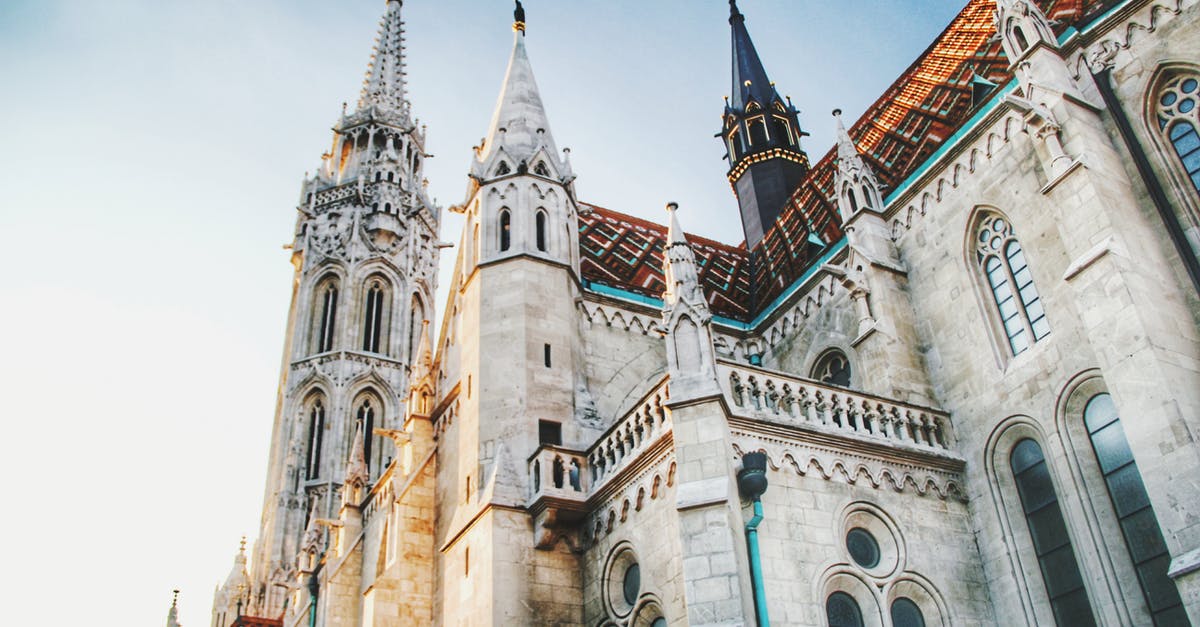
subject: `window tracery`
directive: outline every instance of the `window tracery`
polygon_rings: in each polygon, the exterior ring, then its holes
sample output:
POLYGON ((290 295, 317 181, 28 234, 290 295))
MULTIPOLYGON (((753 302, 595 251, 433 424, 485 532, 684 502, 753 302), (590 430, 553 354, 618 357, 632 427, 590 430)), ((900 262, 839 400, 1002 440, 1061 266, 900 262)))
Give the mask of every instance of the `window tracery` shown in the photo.
POLYGON ((317 399, 310 407, 309 414, 308 444, 306 457, 305 480, 314 480, 319 478, 322 452, 323 436, 325 428, 325 408, 321 399, 317 399))
POLYGON ((1200 121, 1200 76, 1193 74, 1179 74, 1165 81, 1158 93, 1156 101, 1156 115, 1160 130, 1164 132, 1194 189, 1200 193, 1200 135, 1197 130, 1200 121))
POLYGON ((362 350, 374 353, 386 352, 380 349, 384 347, 383 340, 386 329, 385 321, 388 287, 384 280, 379 278, 374 278, 368 282, 364 308, 362 350))
POLYGON ((315 352, 319 353, 333 350, 334 344, 336 324, 337 304, 339 294, 338 283, 335 279, 329 279, 321 283, 317 291, 317 300, 321 313, 314 331, 315 347, 315 352))
POLYGON ((983 219, 976 233, 975 251, 978 264, 984 275, 985 281, 998 312, 1008 346, 1013 356, 1021 354, 1033 344, 1049 335, 1050 328, 1041 299, 1038 293, 1022 247, 1009 221, 1001 216, 992 214, 983 219))
POLYGON ((852 373, 849 359, 840 351, 835 349, 827 352, 819 358, 812 370, 812 378, 825 383, 845 387, 850 387, 852 373))

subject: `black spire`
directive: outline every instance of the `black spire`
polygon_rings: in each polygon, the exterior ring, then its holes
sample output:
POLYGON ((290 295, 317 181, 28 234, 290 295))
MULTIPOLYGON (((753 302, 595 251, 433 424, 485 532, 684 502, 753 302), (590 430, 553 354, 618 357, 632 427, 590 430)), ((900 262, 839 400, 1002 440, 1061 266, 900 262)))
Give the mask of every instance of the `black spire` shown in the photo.
POLYGON ((800 145, 800 138, 806 134, 800 128, 797 111, 790 101, 782 98, 769 78, 746 28, 745 17, 738 8, 735 0, 730 0, 730 23, 732 34, 732 88, 724 111, 722 136, 725 141, 730 169, 728 176, 739 202, 748 247, 753 248, 771 226, 808 171, 808 160, 800 145))

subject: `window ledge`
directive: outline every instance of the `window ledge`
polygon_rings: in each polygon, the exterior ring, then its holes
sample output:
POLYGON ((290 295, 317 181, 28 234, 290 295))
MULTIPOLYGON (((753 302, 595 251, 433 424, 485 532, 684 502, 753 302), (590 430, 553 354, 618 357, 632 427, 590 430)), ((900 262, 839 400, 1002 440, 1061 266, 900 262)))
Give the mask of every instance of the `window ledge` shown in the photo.
POLYGON ((1173 558, 1168 569, 1168 576, 1174 579, 1178 579, 1184 576, 1200 570, 1200 548, 1196 548, 1188 552, 1173 558))
POLYGON ((1115 252, 1116 246, 1115 240, 1111 235, 1076 259, 1069 265, 1062 278, 1065 281, 1070 281, 1096 262, 1101 258, 1110 252, 1115 252))

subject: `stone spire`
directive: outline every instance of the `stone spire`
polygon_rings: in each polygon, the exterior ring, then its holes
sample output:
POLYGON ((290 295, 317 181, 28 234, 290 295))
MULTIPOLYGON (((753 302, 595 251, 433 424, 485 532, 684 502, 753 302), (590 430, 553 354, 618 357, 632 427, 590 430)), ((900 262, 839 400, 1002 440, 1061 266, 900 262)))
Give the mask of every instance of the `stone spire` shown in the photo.
POLYGON ((708 309, 699 281, 695 256, 678 221, 677 212, 678 204, 673 202, 667 205, 669 220, 668 240, 664 268, 666 283, 664 301, 668 307, 673 307, 682 301, 693 308, 701 310, 707 315, 708 309))
POLYGON ((379 32, 357 106, 360 111, 374 107, 390 113, 400 113, 409 107, 406 99, 404 47, 404 25, 401 15, 402 0, 388 0, 386 12, 380 24, 379 32))
POLYGON ((882 211, 883 207, 882 195, 879 183, 873 170, 863 157, 843 124, 840 109, 834 109, 833 114, 836 120, 837 150, 838 157, 835 178, 839 211, 844 222, 860 210, 882 211))
POLYGON ((732 41, 732 87, 722 115, 723 123, 721 135, 724 141, 730 168, 727 177, 737 197, 748 248, 754 248, 775 222, 783 208, 808 172, 808 160, 799 140, 805 135, 798 122, 798 112, 789 99, 782 98, 769 78, 747 30, 745 17, 738 8, 735 0, 730 0, 730 22, 732 41))
POLYGON ((677 218, 678 205, 672 202, 667 205, 669 216, 669 228, 667 249, 664 258, 664 272, 667 286, 663 296, 664 303, 662 328, 666 339, 671 400, 684 400, 698 398, 717 393, 715 355, 710 325, 712 317, 699 280, 696 259, 677 218))
POLYGON ((541 154, 547 162, 548 175, 558 174, 558 178, 566 175, 568 167, 558 153, 525 45, 526 31, 524 10, 518 1, 515 15, 513 48, 503 84, 483 146, 478 147, 472 173, 477 179, 490 178, 496 174, 521 173, 533 168, 535 159, 541 154))
POLYGON ((345 482, 345 493, 348 501, 357 499, 356 493, 368 483, 370 478, 369 471, 365 458, 364 426, 361 420, 357 423, 346 471, 345 482))
POLYGON ((1014 64, 1040 44, 1044 44, 1052 49, 1058 49, 1058 43, 1049 20, 1037 5, 1029 0, 997 0, 994 22, 1003 47, 1010 62, 1014 64))
POLYGON ((178 621, 178 610, 177 603, 180 590, 177 589, 173 591, 173 599, 168 614, 166 623, 166 627, 182 627, 178 621))

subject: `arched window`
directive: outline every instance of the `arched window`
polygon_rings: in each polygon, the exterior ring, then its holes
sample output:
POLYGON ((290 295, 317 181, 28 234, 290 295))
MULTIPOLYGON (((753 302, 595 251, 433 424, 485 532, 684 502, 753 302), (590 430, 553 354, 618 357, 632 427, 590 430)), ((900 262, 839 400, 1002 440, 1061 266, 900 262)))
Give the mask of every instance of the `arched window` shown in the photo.
POLYGON ((500 250, 505 251, 509 250, 511 242, 511 216, 509 210, 502 210, 500 213, 500 250))
POLYGON ((858 603, 851 595, 841 591, 832 593, 828 598, 826 604, 826 614, 829 627, 863 627, 864 623, 861 610, 858 603))
POLYGON ((890 611, 893 627, 926 627, 924 617, 917 604, 910 599, 901 597, 894 600, 891 606, 890 611))
POLYGON ((1026 438, 1017 442, 1012 450, 1010 464, 1043 579, 1058 627, 1093 626, 1095 622, 1052 480, 1041 447, 1032 439, 1026 438))
POLYGON ((376 407, 370 398, 361 401, 358 406, 356 414, 355 430, 361 425, 364 436, 364 457, 369 471, 374 472, 378 466, 378 464, 373 463, 372 455, 374 447, 374 429, 376 426, 376 407))
POLYGON ((837 350, 830 350, 820 357, 814 366, 811 377, 824 383, 845 387, 849 387, 851 383, 851 366, 845 354, 837 350))
POLYGON ((1019 26, 1013 26, 1012 31, 1013 37, 1015 41, 1018 52, 1024 52, 1029 46, 1028 41, 1021 27, 1019 26))
POLYGON ((319 479, 321 461, 323 437, 325 426, 325 410, 322 400, 318 399, 311 406, 309 412, 309 433, 306 460, 305 480, 319 479))
POLYGON ((333 350, 335 337, 337 304, 339 292, 337 280, 330 279, 320 285, 317 291, 318 306, 321 312, 318 323, 314 331, 316 352, 327 352, 333 350))
POLYGON ((1160 128, 1165 131, 1172 146, 1194 188, 1200 192, 1200 137, 1197 133, 1198 113, 1200 109, 1196 106, 1200 100, 1200 75, 1178 75, 1166 81, 1157 96, 1157 117, 1160 128))
POLYGON ((844 188, 843 196, 847 199, 849 207, 849 215, 852 215, 858 212, 858 204, 854 190, 851 185, 847 184, 844 188))
POLYGON ((1121 425, 1119 416, 1109 394, 1098 394, 1089 401, 1084 411, 1084 422, 1108 490, 1130 556, 1138 575, 1138 581, 1156 625, 1187 625, 1186 614, 1176 586, 1167 574, 1171 559, 1141 476, 1121 425))
POLYGON ((546 212, 538 210, 535 220, 536 224, 536 242, 537 250, 544 252, 547 250, 546 239, 546 212))
POLYGON ((408 348, 410 364, 415 363, 421 356, 417 354, 421 339, 420 336, 425 318, 424 319, 423 305, 418 297, 414 294, 410 311, 408 348))
POLYGON ((976 236, 976 256, 997 309, 1011 353, 1015 356, 1027 350, 1033 343, 1046 337, 1051 330, 1022 248, 1007 220, 1001 216, 992 214, 982 220, 976 236))
POLYGON ((750 133, 751 144, 762 146, 768 142, 768 133, 766 120, 762 117, 752 119, 748 122, 750 133))
POLYGON ((362 350, 374 353, 380 353, 383 346, 383 337, 386 330, 385 324, 387 295, 387 286, 382 279, 373 279, 368 282, 364 308, 362 350))

